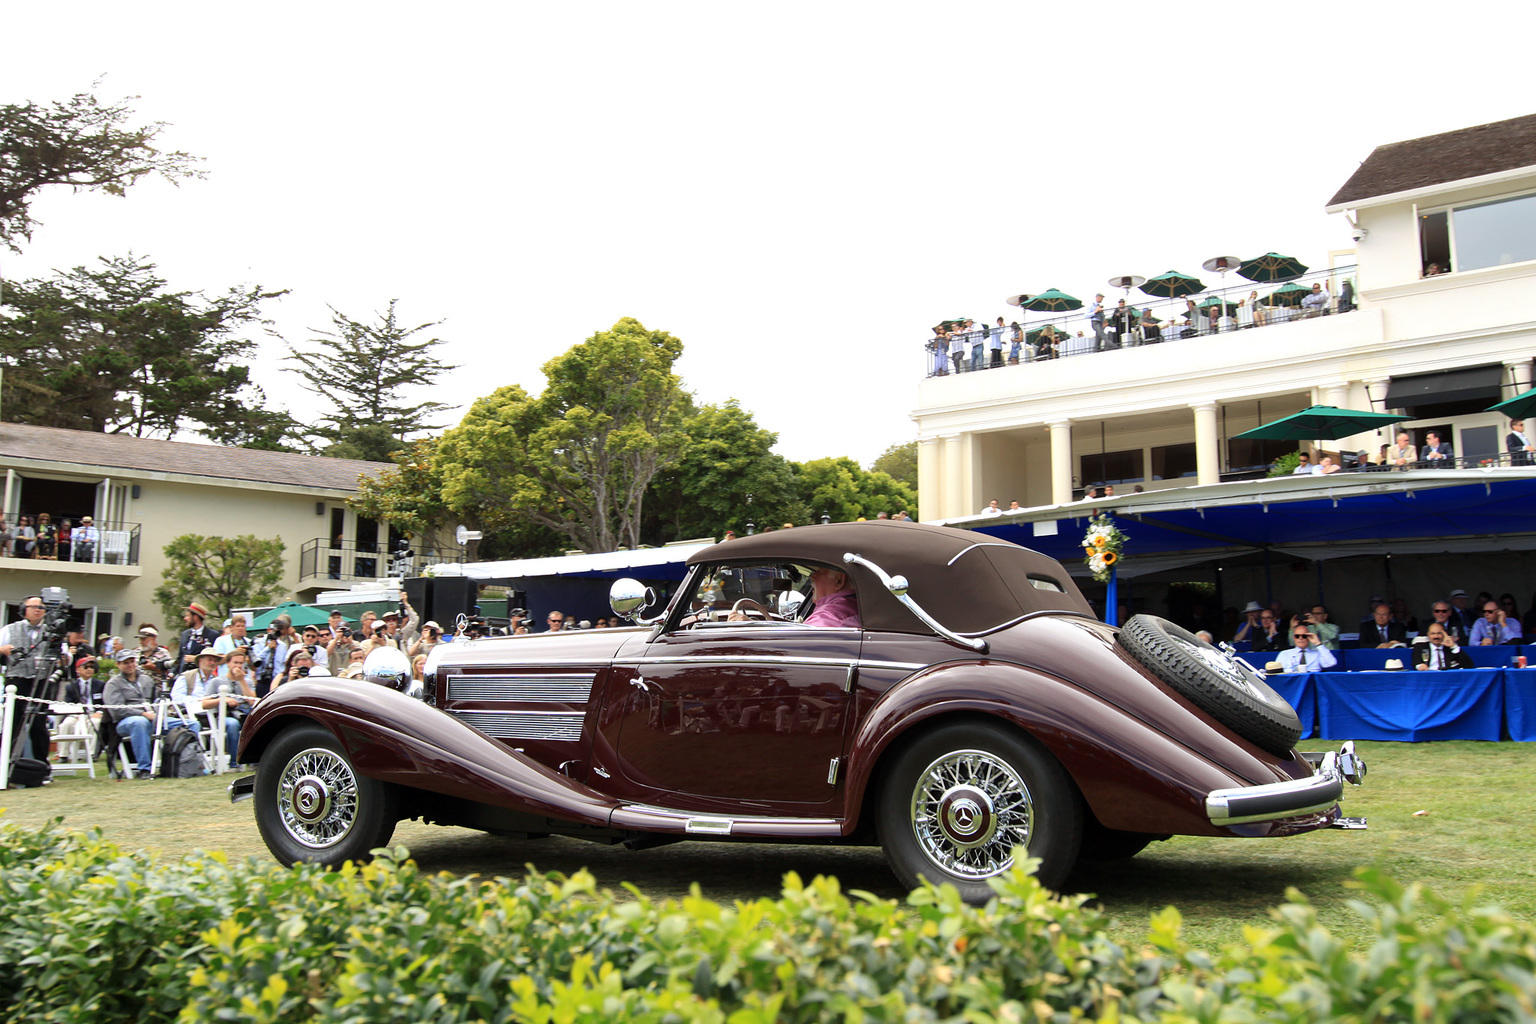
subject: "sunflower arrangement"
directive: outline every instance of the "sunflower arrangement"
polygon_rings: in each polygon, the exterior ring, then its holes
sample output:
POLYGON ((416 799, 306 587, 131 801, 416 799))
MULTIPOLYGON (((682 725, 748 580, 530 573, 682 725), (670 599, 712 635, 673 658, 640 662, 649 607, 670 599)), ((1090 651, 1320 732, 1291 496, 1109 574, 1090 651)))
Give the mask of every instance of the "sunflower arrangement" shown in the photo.
POLYGON ((1101 514, 1091 518, 1082 542, 1085 553, 1085 561, 1097 582, 1108 583, 1113 566, 1120 560, 1122 550, 1128 536, 1115 526, 1109 514, 1101 514))

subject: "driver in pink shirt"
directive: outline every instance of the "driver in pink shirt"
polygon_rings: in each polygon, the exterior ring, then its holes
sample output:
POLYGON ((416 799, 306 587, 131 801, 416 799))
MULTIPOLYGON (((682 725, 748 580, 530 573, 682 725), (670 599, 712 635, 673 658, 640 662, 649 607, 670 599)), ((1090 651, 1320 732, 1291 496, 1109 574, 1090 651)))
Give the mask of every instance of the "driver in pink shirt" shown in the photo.
POLYGON ((808 626, 830 628, 861 628, 861 623, 851 581, 847 574, 834 569, 822 567, 814 570, 811 575, 815 605, 803 624, 808 626))

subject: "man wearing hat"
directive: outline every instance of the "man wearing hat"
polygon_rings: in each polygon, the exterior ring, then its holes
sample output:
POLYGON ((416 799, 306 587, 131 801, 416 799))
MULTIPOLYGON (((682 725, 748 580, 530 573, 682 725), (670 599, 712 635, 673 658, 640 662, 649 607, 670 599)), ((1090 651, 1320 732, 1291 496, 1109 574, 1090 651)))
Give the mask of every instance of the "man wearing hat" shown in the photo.
POLYGON ((182 671, 196 666, 198 655, 206 648, 212 648, 219 638, 219 631, 205 624, 210 612, 202 605, 195 602, 188 605, 183 613, 183 620, 187 627, 180 635, 179 650, 179 664, 182 671))
POLYGON ((157 627, 147 623, 140 627, 137 634, 140 645, 136 652, 139 656, 138 668, 152 676, 154 680, 163 680, 173 674, 174 657, 170 651, 159 643, 157 627))
POLYGON ((1450 617, 1450 621, 1458 625, 1460 629, 1460 635, 1464 638, 1470 637, 1472 628, 1479 619, 1478 615, 1471 610, 1469 596, 1464 589, 1457 588, 1450 591, 1450 602, 1452 609, 1450 617))
POLYGON ((1234 642, 1255 641, 1261 629, 1260 617, 1264 609, 1256 600, 1250 600, 1243 611, 1247 619, 1237 630, 1233 638, 1234 642))
POLYGON ((140 671, 140 651, 125 650, 116 657, 117 671, 108 681, 104 689, 102 700, 118 734, 128 740, 135 760, 136 778, 152 777, 152 738, 154 719, 153 701, 155 682, 140 671))
POLYGON ((195 733, 201 731, 200 716, 214 716, 222 699, 227 709, 225 748, 232 761, 238 744, 240 721, 235 714, 242 706, 242 699, 232 694, 220 695, 218 691, 222 680, 217 674, 222 657, 209 646, 195 655, 196 667, 182 674, 175 682, 171 696, 178 708, 185 710, 186 721, 195 733))
POLYGON ((89 562, 94 561, 96 550, 100 535, 91 516, 86 516, 81 519, 80 525, 71 532, 71 539, 73 547, 71 559, 75 561, 89 562))

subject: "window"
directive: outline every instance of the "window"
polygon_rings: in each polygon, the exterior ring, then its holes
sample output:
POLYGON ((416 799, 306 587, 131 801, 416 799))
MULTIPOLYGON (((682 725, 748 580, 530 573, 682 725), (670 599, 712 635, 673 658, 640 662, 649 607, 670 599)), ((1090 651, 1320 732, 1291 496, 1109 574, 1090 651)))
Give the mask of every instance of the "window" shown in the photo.
POLYGON ((1424 276, 1433 276, 1436 272, 1465 271, 1536 260, 1536 193, 1420 214, 1420 234, 1424 276))
POLYGON ((1140 482, 1144 480, 1143 453, 1140 449, 1081 456, 1080 461, 1081 478, 1086 486, 1140 482))
POLYGON ((1151 449, 1152 480, 1166 480, 1197 476, 1196 444, 1192 442, 1173 445, 1156 446, 1151 449))
POLYGON ((1452 219, 1456 267, 1460 270, 1471 270, 1536 259, 1536 194, 1455 208, 1452 219))

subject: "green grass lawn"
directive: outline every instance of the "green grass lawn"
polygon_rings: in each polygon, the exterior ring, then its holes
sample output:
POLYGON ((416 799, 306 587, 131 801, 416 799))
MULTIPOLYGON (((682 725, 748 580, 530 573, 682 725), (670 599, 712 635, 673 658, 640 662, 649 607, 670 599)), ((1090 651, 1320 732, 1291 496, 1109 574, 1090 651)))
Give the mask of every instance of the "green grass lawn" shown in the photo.
MULTIPOLYGON (((1364 934, 1345 903, 1355 895, 1348 885, 1357 866, 1377 866, 1402 882, 1417 881, 1452 899, 1476 892, 1479 902, 1497 904, 1522 919, 1536 916, 1536 833, 1530 822, 1529 795, 1536 790, 1536 744, 1461 741, 1429 744, 1360 743, 1370 769, 1365 786, 1346 792, 1345 813, 1370 818, 1368 832, 1329 831, 1275 840, 1173 838, 1130 860, 1083 866, 1069 881, 1077 890, 1097 894, 1098 903, 1113 919, 1116 939, 1139 944, 1151 915, 1169 904, 1181 910, 1190 942, 1210 948, 1239 939, 1243 925, 1264 923, 1267 911, 1294 885, 1319 908, 1323 922, 1343 936, 1364 934)), ((876 849, 693 842, 637 852, 566 839, 516 841, 407 821, 397 829, 393 843, 408 846, 423 867, 459 873, 518 875, 525 863, 569 873, 585 866, 608 888, 627 880, 654 897, 679 896, 696 880, 710 898, 726 901, 776 895, 784 872, 836 875, 847 889, 865 889, 885 898, 903 895, 876 849)), ((107 837, 123 847, 151 849, 172 858, 197 848, 268 859, 254 824, 251 802, 230 806, 225 788, 233 776, 135 782, 62 776, 49 788, 0 792, 1 821, 33 826, 61 816, 71 828, 99 826, 107 837)), ((1306 749, 1333 749, 1337 743, 1305 742, 1306 749)))

